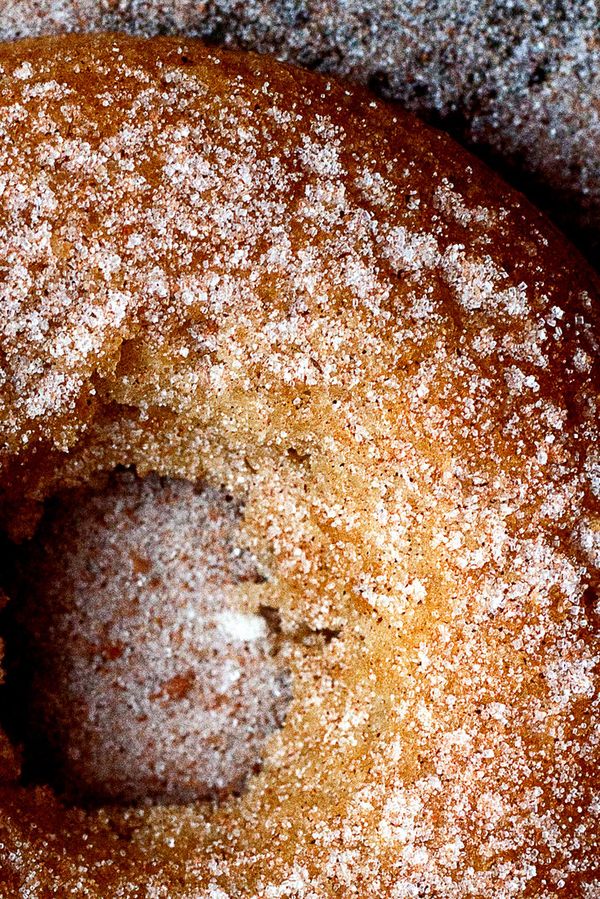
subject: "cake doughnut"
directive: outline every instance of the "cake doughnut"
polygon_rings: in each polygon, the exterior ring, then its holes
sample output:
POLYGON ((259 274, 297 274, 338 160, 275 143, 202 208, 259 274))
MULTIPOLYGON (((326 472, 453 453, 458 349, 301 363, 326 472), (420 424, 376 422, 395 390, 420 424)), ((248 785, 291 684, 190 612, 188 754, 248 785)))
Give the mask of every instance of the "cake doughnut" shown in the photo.
MULTIPOLYGON (((5 543, 3 632, 7 681, 1 692, 0 881, 4 895, 194 899, 368 897, 591 899, 598 894, 598 569, 600 564, 597 276, 544 217, 452 140, 361 90, 251 54, 211 49, 191 40, 105 36, 42 38, 0 46, 0 235, 3 298, 0 307, 0 520, 5 543), (163 748, 147 761, 159 780, 131 771, 137 748, 93 781, 94 763, 75 764, 81 753, 114 746, 115 685, 141 675, 139 691, 175 650, 194 656, 195 639, 175 641, 188 588, 203 615, 227 615, 263 636, 242 671, 240 646, 233 647, 248 703, 236 729, 224 713, 212 757, 173 754, 182 709, 156 713, 163 748), (55 758, 49 775, 30 765, 39 727, 55 758), (80 715, 78 702, 103 690, 105 715, 80 715), (149 626, 145 602, 156 602, 159 623, 149 626), (251 762, 229 766, 227 745, 251 762), (101 674, 107 664, 124 665, 117 678, 101 674), (85 736, 86 719, 96 723, 92 746, 85 736), (182 559, 164 576, 164 560, 182 559)), ((190 700, 200 717, 208 715, 222 664, 219 660, 190 700)), ((183 702, 188 681, 169 667, 158 694, 183 702)), ((221 660, 231 652, 226 637, 212 647, 221 660)), ((131 740, 147 746, 151 732, 140 727, 131 740)))
POLYGON ((211 42, 266 53, 287 61, 368 84, 388 98, 394 98, 429 121, 439 123, 506 173, 536 204, 546 208, 596 265, 600 248, 600 37, 597 0, 530 0, 508 3, 504 0, 430 0, 426 3, 413 0, 249 0, 118 0, 63 0, 50 3, 37 0, 6 0, 0 12, 0 39, 73 31, 117 30, 146 35, 169 33, 201 37, 211 42))

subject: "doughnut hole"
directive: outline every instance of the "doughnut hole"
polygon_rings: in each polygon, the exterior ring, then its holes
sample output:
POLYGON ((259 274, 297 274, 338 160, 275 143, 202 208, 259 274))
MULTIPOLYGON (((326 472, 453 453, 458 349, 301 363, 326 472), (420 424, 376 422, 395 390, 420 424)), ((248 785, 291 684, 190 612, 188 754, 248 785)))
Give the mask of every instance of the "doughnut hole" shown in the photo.
POLYGON ((130 471, 113 472, 103 490, 72 490, 51 501, 34 538, 18 553, 19 584, 12 631, 13 682, 18 721, 15 729, 24 745, 25 779, 49 783, 71 802, 180 803, 241 792, 249 775, 259 770, 267 737, 282 725, 291 696, 289 675, 277 659, 270 625, 248 599, 266 577, 252 554, 239 545, 240 508, 230 496, 214 488, 151 475, 141 479, 130 471))

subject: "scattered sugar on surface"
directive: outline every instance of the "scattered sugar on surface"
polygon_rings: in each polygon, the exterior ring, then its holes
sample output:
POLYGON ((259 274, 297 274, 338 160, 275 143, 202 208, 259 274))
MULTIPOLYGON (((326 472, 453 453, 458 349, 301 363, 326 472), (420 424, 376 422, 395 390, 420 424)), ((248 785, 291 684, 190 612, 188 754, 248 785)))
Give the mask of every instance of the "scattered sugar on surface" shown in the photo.
POLYGON ((100 493, 68 495, 54 502, 31 545, 21 553, 23 605, 15 612, 25 635, 24 651, 32 664, 29 704, 25 727, 30 753, 50 753, 55 782, 73 798, 124 802, 154 800, 184 802, 241 789, 248 775, 259 768, 264 739, 283 722, 290 693, 285 673, 271 656, 266 622, 260 615, 236 608, 240 583, 264 579, 254 558, 235 543, 238 512, 230 497, 210 488, 200 489, 185 481, 161 480, 154 475, 141 480, 131 472, 116 473, 100 493))
MULTIPOLYGON (((94 897, 102 880, 102 833, 127 833, 140 857, 124 854, 112 876, 127 898, 141 885, 158 896, 319 897, 351 890, 366 897, 568 897, 592 882, 598 846, 592 769, 598 745, 593 729, 597 652, 588 604, 597 520, 591 504, 597 481, 595 392, 581 353, 593 358, 594 314, 555 237, 537 239, 517 200, 505 194, 503 206, 461 173, 445 145, 398 120, 393 133, 371 106, 348 120, 344 89, 301 84, 290 103, 288 75, 231 61, 225 85, 214 86, 220 57, 200 55, 197 67, 165 62, 158 69, 115 38, 115 52, 84 51, 111 114, 98 125, 72 91, 73 60, 63 47, 61 65, 32 57, 29 80, 12 76, 24 61, 4 48, 0 103, 2 137, 4 288, 2 417, 5 441, 17 451, 24 437, 75 483, 96 467, 126 462, 220 484, 245 497, 245 525, 255 558, 269 557, 269 602, 278 609, 284 658, 293 673, 294 699, 265 766, 241 800, 216 809, 198 805, 174 814, 164 808, 67 821, 77 852, 61 856, 60 885, 94 897), (76 432, 72 414, 89 400, 93 415, 76 432), (30 87, 48 79, 62 86, 50 99, 30 87), (42 183, 60 202, 35 203, 42 183)), ((42 895, 30 871, 56 878, 60 836, 35 832, 21 806, 7 797, 3 823, 8 866, 25 897, 42 895)), ((260 650, 262 624, 240 607, 210 620, 213 628, 260 650)))

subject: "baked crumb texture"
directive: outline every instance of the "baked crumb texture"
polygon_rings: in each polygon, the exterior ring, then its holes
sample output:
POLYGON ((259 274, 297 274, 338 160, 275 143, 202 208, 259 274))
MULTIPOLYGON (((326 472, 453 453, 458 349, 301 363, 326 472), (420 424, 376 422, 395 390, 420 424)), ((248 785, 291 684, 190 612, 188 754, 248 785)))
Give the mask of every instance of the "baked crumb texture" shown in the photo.
POLYGON ((469 144, 494 157, 536 203, 545 206, 594 261, 600 257, 600 22, 598 0, 333 0, 78 0, 4 0, 0 13, 0 37, 4 40, 66 31, 115 30, 147 35, 170 33, 203 37, 211 42, 258 51, 323 72, 339 75, 366 84, 446 127, 469 144))
POLYGON ((181 806, 66 808, 46 788, 19 785, 16 753, 2 743, 0 866, 3 896, 176 899, 383 897, 590 899, 599 895, 598 858, 597 570, 600 559, 600 459, 597 440, 595 276, 540 214, 446 137, 360 92, 252 55, 211 51, 192 41, 100 37, 34 41, 0 47, 1 472, 3 528, 17 542, 33 534, 45 498, 68 489, 100 488, 104 472, 134 465, 139 476, 185 479, 234 498, 236 545, 264 576, 236 582, 235 609, 248 616, 268 607, 278 619, 278 657, 290 673, 292 697, 284 725, 267 738, 262 767, 239 797, 181 806))

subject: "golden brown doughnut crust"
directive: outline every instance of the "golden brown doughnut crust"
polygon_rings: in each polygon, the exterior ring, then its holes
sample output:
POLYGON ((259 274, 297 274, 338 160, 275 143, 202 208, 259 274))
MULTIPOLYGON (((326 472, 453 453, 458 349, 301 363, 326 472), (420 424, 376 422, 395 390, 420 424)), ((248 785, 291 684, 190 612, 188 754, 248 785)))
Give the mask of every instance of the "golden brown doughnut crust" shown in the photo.
POLYGON ((202 899, 351 896, 370 897, 596 897, 598 824, 597 608, 594 590, 600 560, 598 494, 595 277, 542 216, 445 137, 367 95, 260 57, 211 51, 193 42, 105 37, 34 40, 0 47, 0 237, 3 299, 0 309, 2 468, 2 522, 14 539, 32 533, 44 497, 122 464, 222 486, 243 503, 245 540, 270 575, 246 601, 277 608, 295 695, 284 726, 270 741, 264 768, 240 798, 213 805, 145 809, 64 809, 47 788, 21 788, 7 763, 0 821, 0 875, 6 895, 202 899))

